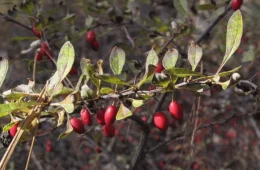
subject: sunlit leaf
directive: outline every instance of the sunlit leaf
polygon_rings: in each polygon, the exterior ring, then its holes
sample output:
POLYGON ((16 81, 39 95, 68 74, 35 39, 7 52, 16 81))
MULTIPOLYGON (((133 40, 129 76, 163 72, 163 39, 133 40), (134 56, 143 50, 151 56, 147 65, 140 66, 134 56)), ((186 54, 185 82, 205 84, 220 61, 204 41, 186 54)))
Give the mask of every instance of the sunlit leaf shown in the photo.
POLYGON ((95 74, 94 77, 101 80, 109 83, 122 85, 126 85, 130 86, 129 84, 118 78, 114 76, 106 74, 98 75, 100 74, 95 74))
POLYGON ((126 118, 132 115, 132 114, 131 110, 130 110, 121 103, 118 111, 116 116, 116 120, 121 120, 126 118))
POLYGON ((4 81, 8 70, 8 65, 9 67, 8 62, 8 60, 4 57, 0 57, 0 89, 4 81))
POLYGON ((9 130, 11 128, 17 123, 20 121, 13 121, 15 122, 11 122, 7 124, 3 127, 3 132, 5 132, 9 130))
POLYGON ((233 73, 238 71, 241 67, 240 65, 239 67, 237 67, 229 71, 219 73, 218 76, 222 77, 230 75, 233 73))
POLYGON ((178 55, 179 55, 177 50, 172 48, 173 49, 169 49, 165 55, 162 61, 162 63, 165 69, 167 69, 175 67, 176 63, 178 59, 178 55))
POLYGON ((64 132, 59 135, 58 140, 60 140, 66 138, 73 130, 72 126, 71 126, 69 117, 67 117, 67 119, 66 128, 64 132))
POLYGON ((236 51, 240 44, 243 31, 243 21, 241 13, 238 9, 237 11, 233 13, 233 14, 229 20, 227 28, 226 43, 226 50, 225 55, 220 68, 222 68, 234 53, 236 51))
POLYGON ((29 101, 31 102, 17 103, 12 103, 0 104, 0 117, 3 117, 7 115, 13 111, 18 111, 18 110, 26 108, 37 105, 38 103, 34 101, 29 101))
POLYGON ((201 47, 196 44, 192 41, 188 51, 188 60, 190 63, 192 67, 192 71, 194 71, 196 68, 202 57, 202 51, 201 47))
POLYGON ((107 94, 114 93, 114 90, 112 88, 106 87, 102 87, 100 91, 101 94, 107 94))
POLYGON ((205 76, 201 74, 197 72, 196 72, 183 68, 171 68, 166 70, 165 71, 165 72, 171 75, 178 76, 176 77, 181 77, 196 76, 205 76))
POLYGON ((121 74, 123 67, 125 63, 125 52, 120 48, 116 46, 112 49, 112 51, 109 58, 110 67, 114 74, 117 75, 121 74))
POLYGON ((145 83, 152 81, 152 78, 154 74, 154 72, 156 68, 157 67, 153 65, 149 65, 148 68, 148 69, 142 79, 137 85, 138 88, 142 87, 140 86, 143 85, 145 83))
POLYGON ((132 106, 136 108, 142 106, 145 102, 145 100, 142 100, 129 98, 129 100, 133 101, 132 102, 132 106))
POLYGON ((146 61, 146 74, 148 71, 148 67, 149 65, 153 65, 156 66, 159 60, 159 59, 156 52, 152 49, 151 49, 148 54, 146 61))

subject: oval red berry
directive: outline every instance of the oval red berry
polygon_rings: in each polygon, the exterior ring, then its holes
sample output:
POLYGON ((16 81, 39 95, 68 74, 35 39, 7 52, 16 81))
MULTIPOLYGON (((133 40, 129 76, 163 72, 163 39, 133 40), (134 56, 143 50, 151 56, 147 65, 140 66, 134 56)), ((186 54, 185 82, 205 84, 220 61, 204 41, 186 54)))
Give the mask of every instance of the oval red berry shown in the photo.
POLYGON ((93 43, 96 39, 96 35, 94 31, 91 30, 87 32, 86 37, 86 38, 89 43, 93 43))
POLYGON ((92 124, 92 116, 89 111, 88 109, 84 108, 83 107, 80 113, 81 119, 84 124, 88 126, 92 124))
POLYGON ((17 132, 17 128, 18 128, 20 122, 17 123, 9 129, 9 132, 12 137, 14 137, 15 136, 17 132))
POLYGON ((92 49, 96 51, 98 51, 100 46, 99 42, 96 40, 94 40, 91 44, 92 49))
POLYGON ((181 105, 176 101, 174 101, 170 103, 169 107, 169 111, 173 117, 177 120, 181 122, 183 119, 183 111, 181 105))
POLYGON ((233 0, 232 3, 232 9, 235 11, 239 9, 240 9, 241 5, 242 7, 243 1, 244 0, 233 0))
POLYGON ((102 126, 104 127, 102 128, 104 136, 109 137, 113 137, 115 134, 115 127, 114 129, 113 125, 104 125, 106 126, 102 126))
POLYGON ((163 65, 161 64, 163 63, 158 62, 160 63, 157 63, 155 71, 157 73, 161 73, 164 69, 163 65))
POLYGON ((106 110, 104 115, 104 119, 106 124, 113 124, 115 120, 117 112, 117 108, 114 106, 109 106, 106 110))
POLYGON ((167 116, 162 112, 157 112, 154 116, 154 125, 160 130, 164 132, 167 130, 169 125, 167 116))
POLYGON ((97 112, 96 117, 98 124, 103 125, 105 125, 106 124, 104 118, 105 110, 102 108, 100 108, 97 112))
POLYGON ((85 129, 83 124, 82 121, 76 118, 72 118, 70 121, 70 123, 72 127, 75 132, 81 134, 85 132, 85 129))

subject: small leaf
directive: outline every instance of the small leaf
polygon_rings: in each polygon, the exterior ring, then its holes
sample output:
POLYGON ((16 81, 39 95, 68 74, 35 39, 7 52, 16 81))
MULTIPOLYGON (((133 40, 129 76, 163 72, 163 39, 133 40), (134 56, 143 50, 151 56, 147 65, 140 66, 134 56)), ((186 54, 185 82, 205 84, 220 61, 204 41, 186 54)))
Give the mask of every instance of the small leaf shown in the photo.
POLYGON ((194 71, 196 68, 202 57, 202 51, 201 47, 196 44, 192 41, 188 51, 188 59, 192 67, 192 71, 194 71))
POLYGON ((152 80, 154 73, 154 72, 156 68, 157 67, 153 65, 150 65, 149 64, 148 69, 142 79, 137 85, 138 88, 142 87, 140 86, 143 85, 145 83, 152 81, 152 80))
POLYGON ((117 114, 116 116, 116 120, 121 120, 126 118, 130 116, 132 116, 132 114, 131 110, 130 110, 121 103, 117 114))
POLYGON ((225 64, 230 58, 237 49, 238 48, 240 44, 243 31, 243 21, 241 13, 238 9, 237 11, 233 13, 233 14, 229 20, 227 28, 226 43, 226 50, 225 55, 220 68, 222 68, 225 64))
POLYGON ((149 65, 153 65, 156 66, 159 60, 159 59, 156 52, 152 49, 153 50, 150 50, 146 60, 146 74, 148 71, 148 67, 149 65))
POLYGON ((14 111, 20 110, 33 106, 37 105, 38 103, 34 101, 29 101, 31 102, 17 103, 12 103, 0 104, 0 117, 3 117, 14 111))
POLYGON ((60 102, 61 108, 62 106, 67 113, 71 113, 73 112, 75 108, 74 104, 77 103, 78 99, 79 93, 80 92, 76 91, 67 96, 64 100, 60 102))
POLYGON ((215 9, 216 6, 213 4, 201 4, 203 5, 199 5, 199 10, 204 10, 202 11, 207 10, 215 9))
POLYGON ((97 97, 96 96, 96 92, 90 88, 89 87, 89 86, 85 84, 86 85, 81 86, 81 92, 80 90, 81 98, 84 99, 89 99, 97 97))
POLYGON ((88 15, 85 20, 85 26, 89 28, 89 26, 90 28, 92 24, 94 19, 93 18, 92 16, 88 15))
POLYGON ((60 51, 57 63, 57 70, 53 76, 52 77, 49 84, 47 89, 48 91, 50 90, 53 92, 55 92, 57 86, 67 75, 70 71, 73 64, 74 63, 75 55, 74 49, 72 45, 68 40, 62 47, 60 51))
POLYGON ((171 79, 169 75, 165 75, 164 73, 157 73, 153 76, 152 83, 153 84, 157 86, 163 87, 167 87, 171 81, 171 79))
POLYGON ((187 17, 188 15, 188 7, 187 0, 174 0, 174 6, 177 10, 182 16, 187 17))
POLYGON ((165 72, 171 75, 178 76, 176 77, 181 77, 196 76, 201 76, 199 77, 205 76, 201 74, 197 72, 196 72, 183 68, 172 68, 170 69, 165 70, 165 72))
POLYGON ((242 60, 243 64, 243 66, 248 65, 254 60, 255 56, 254 49, 254 47, 255 46, 251 45, 249 46, 249 50, 245 52, 242 60))
POLYGON ((0 57, 0 89, 5 79, 8 69, 8 60, 4 57, 0 57))
POLYGON ((217 84, 221 85, 223 90, 225 90, 229 87, 231 80, 230 79, 224 82, 220 82, 217 84))
POLYGON ((65 111, 62 109, 57 112, 58 116, 57 123, 57 127, 61 126, 63 124, 65 117, 65 111))
POLYGON ((130 86, 129 84, 118 78, 107 74, 98 75, 100 74, 95 74, 94 77, 103 81, 114 84, 125 85, 130 86))
POLYGON ((96 70, 92 64, 91 64, 89 59, 87 59, 83 58, 80 63, 81 69, 83 74, 87 76, 86 77, 87 81, 90 77, 91 80, 97 88, 98 89, 99 89, 100 83, 100 82, 96 77, 95 79, 94 75, 96 72, 96 70))
POLYGON ((136 108, 142 106, 145 102, 145 100, 142 100, 129 98, 129 100, 133 101, 132 102, 132 106, 136 108))
POLYGON ((67 115, 67 119, 66 128, 65 132, 61 133, 58 138, 58 140, 60 140, 66 138, 73 130, 72 126, 71 126, 69 117, 67 115))
POLYGON ((17 121, 13 122, 11 122, 7 124, 3 127, 3 132, 6 132, 11 128, 17 123, 19 122, 17 121))
POLYGON ((100 93, 103 94, 107 94, 114 93, 114 90, 111 88, 107 87, 103 87, 102 89, 101 87, 100 93))
POLYGON ((230 75, 233 73, 238 71, 241 67, 240 65, 239 67, 237 67, 229 71, 219 73, 218 76, 222 77, 230 75))
POLYGON ((165 69, 167 69, 175 67, 176 63, 178 59, 178 51, 176 49, 172 48, 173 49, 169 49, 165 55, 162 61, 162 63, 165 69))
POLYGON ((116 46, 112 49, 112 51, 109 58, 110 66, 111 69, 115 75, 117 75, 121 74, 123 67, 125 63, 125 52, 120 48, 116 46))

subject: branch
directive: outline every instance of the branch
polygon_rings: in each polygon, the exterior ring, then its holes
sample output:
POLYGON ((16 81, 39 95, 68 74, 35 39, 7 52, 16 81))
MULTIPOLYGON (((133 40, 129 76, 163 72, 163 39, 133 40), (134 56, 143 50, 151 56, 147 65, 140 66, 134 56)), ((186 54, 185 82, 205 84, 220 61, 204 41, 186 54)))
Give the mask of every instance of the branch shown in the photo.
POLYGON ((33 30, 29 27, 17 21, 11 17, 7 15, 0 12, 0 16, 1 16, 7 21, 11 22, 24 28, 30 31, 31 31, 33 30))

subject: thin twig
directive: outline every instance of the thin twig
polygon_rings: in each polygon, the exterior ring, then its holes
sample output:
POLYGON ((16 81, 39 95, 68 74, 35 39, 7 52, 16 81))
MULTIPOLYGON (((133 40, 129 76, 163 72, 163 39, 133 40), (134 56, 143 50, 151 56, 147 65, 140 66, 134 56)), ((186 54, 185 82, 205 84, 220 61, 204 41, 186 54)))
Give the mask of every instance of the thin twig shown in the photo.
POLYGON ((5 20, 16 24, 17 25, 18 25, 28 30, 32 31, 33 30, 29 27, 17 21, 11 17, 7 15, 0 12, 0 16, 1 16, 5 19, 7 19, 5 20))

